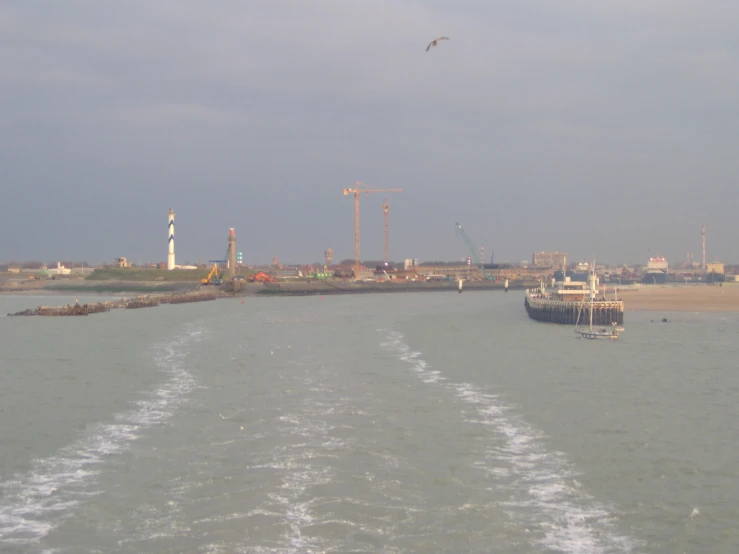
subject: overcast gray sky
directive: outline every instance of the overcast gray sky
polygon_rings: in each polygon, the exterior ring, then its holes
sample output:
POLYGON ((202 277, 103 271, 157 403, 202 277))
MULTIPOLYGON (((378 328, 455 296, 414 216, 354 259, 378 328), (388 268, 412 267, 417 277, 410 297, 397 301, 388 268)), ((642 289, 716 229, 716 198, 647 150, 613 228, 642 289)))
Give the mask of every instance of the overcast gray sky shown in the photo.
MULTIPOLYGON (((567 251, 571 260, 594 257, 606 263, 642 263, 658 253, 677 263, 690 251, 700 260, 700 226, 708 228, 708 260, 736 262, 739 107, 739 3, 735 0, 453 0, 322 0, 130 0, 115 2, 25 0, 0 2, 0 259, 83 259, 99 263, 123 255, 134 261, 166 261, 168 208, 175 208, 177 262, 222 258, 232 226, 246 263, 319 261, 330 246, 336 260, 353 257, 353 201, 341 192, 358 180, 378 188, 402 188, 404 192, 390 195, 390 259, 453 260, 468 255, 454 221, 499 261, 520 261, 541 249, 567 251), (425 53, 427 41, 442 34, 452 39, 425 53)), ((362 259, 381 259, 383 243, 382 193, 362 197, 362 259)))

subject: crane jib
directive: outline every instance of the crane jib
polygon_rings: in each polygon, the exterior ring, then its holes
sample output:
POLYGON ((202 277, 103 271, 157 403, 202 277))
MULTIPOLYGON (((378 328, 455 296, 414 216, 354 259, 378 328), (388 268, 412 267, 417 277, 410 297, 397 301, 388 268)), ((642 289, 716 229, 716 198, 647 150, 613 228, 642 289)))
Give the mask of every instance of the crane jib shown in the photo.
POLYGON ((472 258, 482 273, 484 279, 488 280, 493 278, 486 273, 484 268, 484 264, 478 255, 477 250, 475 246, 469 238, 463 228, 462 225, 455 221, 457 228, 466 244, 472 258))

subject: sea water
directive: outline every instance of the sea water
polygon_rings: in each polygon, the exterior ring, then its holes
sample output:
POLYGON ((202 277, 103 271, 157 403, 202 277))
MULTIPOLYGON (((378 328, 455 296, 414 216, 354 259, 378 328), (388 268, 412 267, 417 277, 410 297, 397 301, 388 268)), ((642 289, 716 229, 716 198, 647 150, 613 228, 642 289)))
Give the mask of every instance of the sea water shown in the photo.
MULTIPOLYGON (((736 370, 738 314, 628 312, 619 341, 581 341, 571 327, 534 322, 525 315, 522 292, 452 292, 232 299, 64 318, 0 317, 0 552, 198 552, 407 552, 734 553, 739 551, 739 374, 736 370)), ((37 299, 0 295, 0 313, 37 306, 37 299)), ((43 304, 66 304, 71 299, 43 297, 43 304)))

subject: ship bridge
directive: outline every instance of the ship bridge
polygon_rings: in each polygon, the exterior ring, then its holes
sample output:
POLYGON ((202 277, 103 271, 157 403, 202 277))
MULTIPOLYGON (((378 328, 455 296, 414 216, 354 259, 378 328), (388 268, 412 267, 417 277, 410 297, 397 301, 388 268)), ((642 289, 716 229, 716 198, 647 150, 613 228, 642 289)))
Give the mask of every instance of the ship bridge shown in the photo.
POLYGON ((589 298, 590 288, 588 283, 579 281, 570 281, 569 276, 565 281, 559 282, 555 282, 555 287, 551 294, 552 300, 567 301, 582 301, 589 298))

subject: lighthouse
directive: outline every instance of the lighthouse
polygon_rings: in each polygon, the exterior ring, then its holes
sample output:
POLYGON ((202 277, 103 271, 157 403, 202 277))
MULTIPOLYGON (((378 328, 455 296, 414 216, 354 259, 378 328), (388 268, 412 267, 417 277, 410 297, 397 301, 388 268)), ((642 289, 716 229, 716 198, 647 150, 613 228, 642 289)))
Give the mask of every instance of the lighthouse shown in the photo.
POLYGON ((228 273, 230 278, 233 279, 236 274, 236 248, 235 229, 230 227, 229 233, 227 253, 228 251, 228 273))
POLYGON ((175 212, 170 208, 168 216, 168 252, 167 269, 172 271, 175 267, 175 262, 174 239, 174 220, 175 212))

